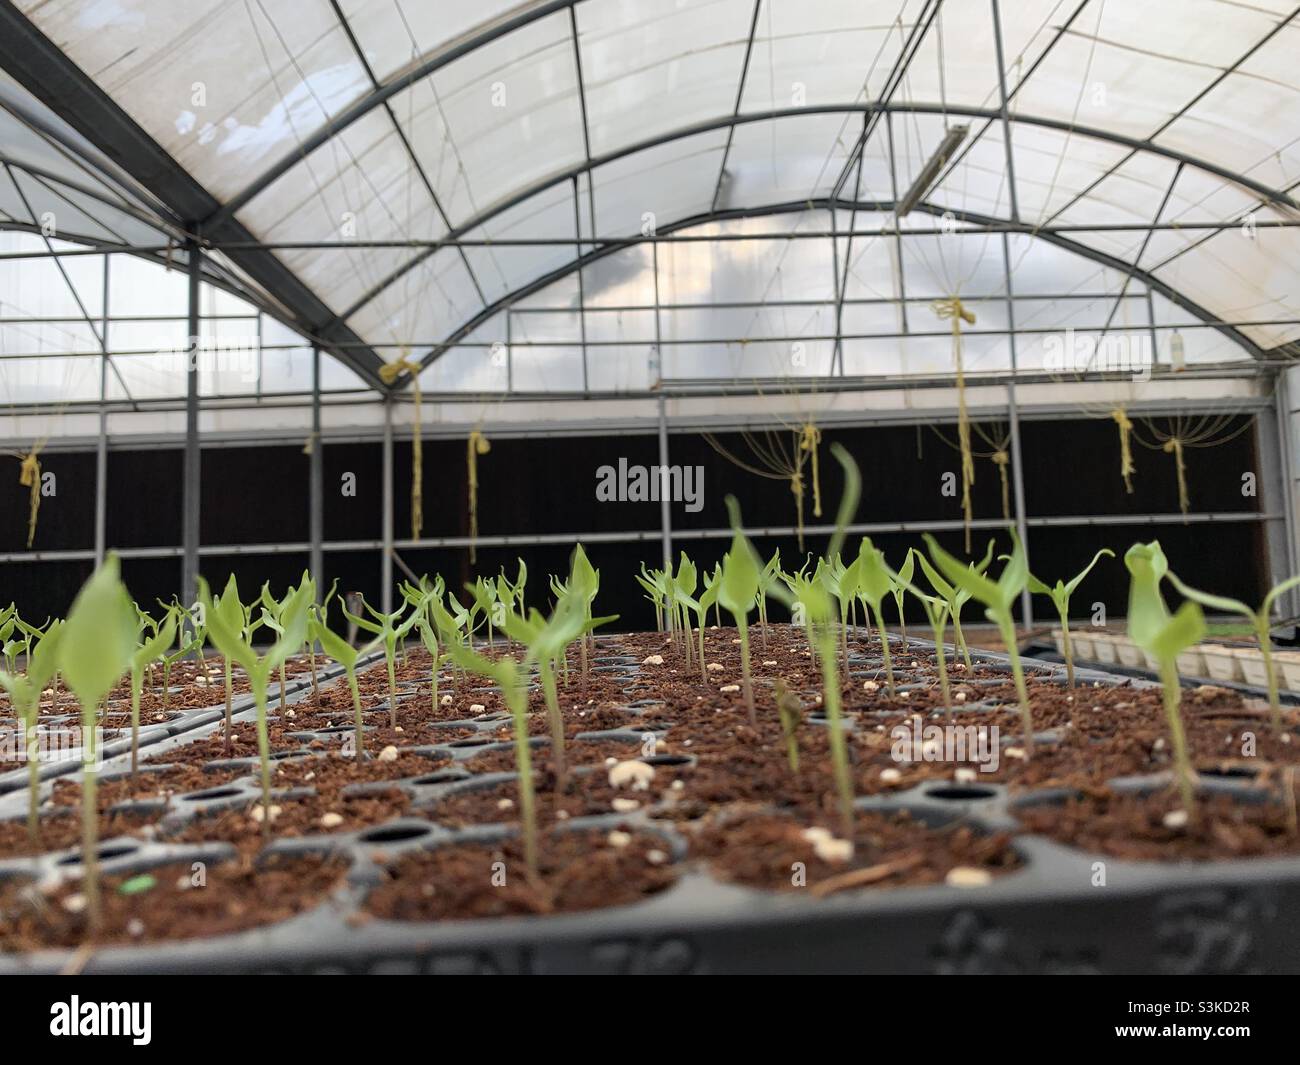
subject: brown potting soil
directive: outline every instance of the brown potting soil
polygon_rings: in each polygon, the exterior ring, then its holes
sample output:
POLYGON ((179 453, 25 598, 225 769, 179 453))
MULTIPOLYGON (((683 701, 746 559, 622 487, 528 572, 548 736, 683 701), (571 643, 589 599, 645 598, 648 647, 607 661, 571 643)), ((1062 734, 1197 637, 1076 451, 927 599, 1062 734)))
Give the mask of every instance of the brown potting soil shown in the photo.
POLYGON ((215 936, 275 923, 328 903, 328 895, 338 886, 347 867, 342 862, 318 856, 270 857, 256 865, 244 859, 209 864, 195 863, 175 864, 152 869, 147 874, 107 875, 101 883, 102 915, 100 929, 90 936, 82 886, 78 881, 63 882, 47 894, 22 881, 0 882, 0 942, 13 951, 57 946, 72 947, 92 940, 96 945, 131 944, 215 936))
MULTIPOLYGON (((720 879, 766 890, 794 890, 791 865, 798 862, 812 894, 982 879, 1012 873, 1020 862, 1005 834, 985 835, 962 823, 933 828, 897 815, 857 813, 851 857, 806 831, 839 832, 830 727, 822 720, 821 679, 801 631, 771 625, 764 648, 759 627, 750 632, 754 711, 745 704, 735 629, 706 629, 704 667, 661 633, 598 638, 595 659, 621 654, 632 668, 593 669, 584 681, 572 650, 568 683, 557 680, 568 771, 561 782, 548 741, 531 748, 543 861, 536 880, 525 877, 517 838, 493 845, 445 845, 396 860, 390 880, 370 893, 368 913, 402 919, 556 912, 633 902, 672 883, 680 866, 656 858, 670 848, 643 826, 657 822, 682 837, 691 863, 720 879), (643 743, 575 736, 612 729, 654 734, 654 774, 639 787, 611 783, 609 763, 643 758, 643 743), (795 770, 775 705, 775 680, 782 677, 802 701, 795 770), (593 813, 626 819, 630 840, 610 845, 606 832, 552 831, 593 813), (485 872, 497 859, 506 862, 508 884, 494 886, 485 872)), ((1025 829, 1089 851, 1139 860, 1198 860, 1300 853, 1287 784, 1300 761, 1300 715, 1288 708, 1276 729, 1266 708, 1216 686, 1184 691, 1181 706, 1191 759, 1204 777, 1244 781, 1260 790, 1255 804, 1205 796, 1187 826, 1165 823, 1178 801, 1167 780, 1174 762, 1159 688, 1081 685, 1073 688, 1028 674, 1035 743, 1025 734, 1010 675, 988 664, 948 658, 953 706, 946 711, 932 653, 893 644, 895 692, 891 694, 877 639, 850 639, 851 667, 841 678, 846 753, 856 796, 891 794, 925 783, 1003 784, 1014 799, 1051 788, 1079 798, 1019 812, 1025 829), (997 726, 996 764, 954 763, 902 742, 934 725, 997 726), (1158 775, 1145 797, 1117 793, 1110 780, 1158 775)), ((346 755, 353 718, 352 696, 341 676, 298 699, 282 717, 274 683, 269 703, 274 790, 269 827, 255 790, 247 803, 181 822, 158 811, 127 817, 113 808, 130 800, 155 800, 257 776, 258 735, 252 722, 236 724, 228 746, 222 729, 156 755, 168 769, 99 783, 100 837, 133 833, 186 842, 219 841, 234 844, 246 867, 273 836, 338 835, 406 815, 449 827, 519 823, 520 797, 517 781, 452 790, 427 802, 400 786, 356 791, 356 786, 412 779, 454 765, 474 776, 515 771, 513 725, 499 692, 444 665, 437 703, 430 702, 428 654, 412 648, 394 671, 400 695, 395 729, 386 706, 389 677, 382 661, 358 677, 365 722, 365 760, 346 755), (445 742, 467 751, 479 741, 503 745, 455 762, 411 750, 445 742), (296 735, 326 728, 341 730, 315 738, 296 735), (432 727, 473 718, 477 725, 432 727)), ((250 923, 277 920, 322 883, 304 875, 304 894, 268 892, 266 912, 240 879, 212 878, 203 904, 178 923, 178 934, 219 934, 236 926, 221 901, 227 894, 250 923)), ((41 850, 80 843, 79 782, 59 780, 42 821, 41 850)), ((77 941, 70 918, 42 924, 28 914, 0 936, 3 949, 77 941)), ((32 853, 24 821, 0 821, 0 860, 32 853)), ((528 693, 528 733, 549 741, 550 724, 540 687, 528 693)), ((150 923, 145 936, 167 933, 150 923)))
POLYGON ((653 835, 613 830, 544 833, 540 839, 536 877, 528 873, 522 840, 513 837, 497 844, 444 846, 403 857, 389 868, 388 879, 370 892, 364 911, 376 917, 398 920, 427 920, 563 913, 629 904, 664 890, 678 878, 664 842, 653 835))

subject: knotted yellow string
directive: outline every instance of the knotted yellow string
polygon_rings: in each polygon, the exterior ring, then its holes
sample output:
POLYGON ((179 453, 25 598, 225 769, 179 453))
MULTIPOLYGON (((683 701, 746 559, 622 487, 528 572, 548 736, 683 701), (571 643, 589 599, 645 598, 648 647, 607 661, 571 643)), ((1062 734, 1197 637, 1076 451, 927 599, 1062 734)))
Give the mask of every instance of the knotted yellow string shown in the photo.
POLYGON ((1001 483, 1002 507, 1004 520, 1010 523, 1011 515, 1009 500, 1009 486, 1008 475, 1009 453, 1003 449, 992 452, 991 459, 999 469, 1001 483))
POLYGON ((38 459, 40 445, 34 445, 32 451, 21 457, 20 478, 20 485, 30 488, 27 548, 31 549, 33 545, 40 503, 41 481, 41 466, 38 459))
POLYGON ((964 307, 960 299, 955 296, 935 301, 932 306, 938 318, 951 320, 958 401, 958 427, 962 474, 962 502, 964 521, 965 547, 968 554, 971 549, 971 526, 972 514, 970 490, 975 478, 974 460, 971 445, 971 432, 967 406, 962 352, 961 323, 975 325, 976 315, 964 307))
POLYGON ((467 463, 470 529, 470 563, 476 562, 476 542, 478 531, 477 500, 478 492, 477 457, 490 452, 490 443, 480 430, 476 428, 470 432, 467 444, 467 463))
POLYGON ((379 371, 381 380, 390 387, 403 372, 410 374, 414 406, 413 413, 411 509, 412 540, 419 540, 423 525, 422 496, 422 445, 421 396, 419 384, 420 365, 408 358, 405 349, 399 358, 381 367, 379 371))
POLYGON ((1175 455, 1180 509, 1184 516, 1188 515, 1189 503, 1185 472, 1183 442, 1179 436, 1173 436, 1162 445, 1162 451, 1175 455))
POLYGON ((821 517, 822 513, 820 492, 818 448, 821 441, 821 433, 810 420, 802 427, 799 445, 800 450, 809 452, 811 456, 811 461, 814 507, 813 513, 815 517, 821 517))
POLYGON ((802 471, 797 468, 791 476, 791 490, 796 499, 796 531, 798 547, 802 553, 804 542, 804 523, 803 519, 804 501, 804 485, 802 471))
POLYGON ((1120 437, 1121 461, 1121 473, 1125 483, 1127 493, 1133 494, 1132 477, 1135 471, 1131 449, 1131 439, 1132 423, 1123 407, 1118 407, 1111 411, 1111 416, 1118 426, 1120 437))

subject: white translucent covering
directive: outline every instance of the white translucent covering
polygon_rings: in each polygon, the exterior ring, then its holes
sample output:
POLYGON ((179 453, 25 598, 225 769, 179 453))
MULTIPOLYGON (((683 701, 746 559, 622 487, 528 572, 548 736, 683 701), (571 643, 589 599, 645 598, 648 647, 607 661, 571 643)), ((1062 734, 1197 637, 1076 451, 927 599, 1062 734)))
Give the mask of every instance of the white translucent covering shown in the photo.
MULTIPOLYGON (((1005 295, 1001 233, 951 231, 958 221, 1014 222, 1043 236, 1010 235, 1013 290, 1059 297, 1077 288, 1115 299, 1115 316, 1146 311, 1148 287, 1176 290, 1203 357, 1235 357, 1242 349, 1201 320, 1239 321, 1241 335, 1264 350, 1300 338, 1300 239, 1295 228, 1206 230, 1203 224, 1300 219, 1285 199, 1300 179, 1300 30, 1282 1, 1136 0, 1120 3, 1001 2, 957 0, 867 4, 850 0, 577 0, 574 4, 379 0, 165 3, 161 0, 19 0, 20 8, 219 201, 241 200, 236 216, 263 242, 315 245, 275 253, 381 357, 441 351, 428 387, 488 391, 499 373, 517 390, 623 389, 643 385, 657 335, 668 377, 767 376, 797 341, 809 372, 927 373, 947 366, 941 336, 882 337, 933 317, 925 301, 951 294, 1005 295), (646 238, 710 216, 841 199, 887 205, 906 192, 952 126, 969 125, 967 139, 902 227, 931 230, 948 211, 945 234, 810 241, 659 244, 659 319, 643 311, 654 299, 653 254, 643 247, 600 259, 593 241, 646 238), (805 300, 803 310, 677 310, 687 303, 757 303, 805 300), (572 310, 567 333, 523 310, 550 300, 572 310), (509 347, 507 366, 479 363, 493 342, 509 347), (583 278, 561 276, 583 255, 583 278), (349 240, 415 244, 347 247, 349 240), (1011 143, 1001 117, 1004 82, 1011 143)), ((64 191, 60 202, 71 233, 103 241, 157 239, 125 210, 64 191)), ((831 227, 827 211, 695 228, 697 234, 831 227)), ((47 205, 51 194, 0 170, 0 215, 19 220, 23 190, 47 205)), ((977 370, 1011 364, 1006 339, 972 337, 970 362, 977 370)), ((837 212, 837 229, 892 225, 888 211, 837 212)), ((1082 310, 1069 300, 1060 314, 1035 307, 1026 319, 1064 326, 1082 310)), ((1032 367, 1040 344, 1027 332, 1016 365, 1032 367)), ((262 381, 298 382, 292 366, 262 381)), ((14 144, 37 164, 42 146, 14 144)), ((1001 313, 993 303, 977 312, 983 324, 1001 313)))

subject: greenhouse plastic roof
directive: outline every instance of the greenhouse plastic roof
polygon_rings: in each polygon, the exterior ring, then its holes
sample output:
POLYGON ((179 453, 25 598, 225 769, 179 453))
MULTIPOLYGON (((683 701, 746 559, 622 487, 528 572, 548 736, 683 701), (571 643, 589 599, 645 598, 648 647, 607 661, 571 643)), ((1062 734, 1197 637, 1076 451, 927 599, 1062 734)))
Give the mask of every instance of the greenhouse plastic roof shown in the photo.
MULTIPOLYGON (((0 64, 106 162, 89 177, 76 159, 20 158, 56 177, 86 216, 85 238, 155 244, 161 235, 195 231, 294 323, 376 383, 376 368, 408 346, 428 361, 471 339, 501 311, 613 255, 632 273, 650 271, 649 257, 628 252, 649 234, 722 233, 738 219, 792 214, 801 226, 842 234, 824 243, 854 266, 873 238, 846 246, 848 227, 890 226, 894 206, 955 124, 971 129, 902 228, 1007 232, 1020 246, 1044 242, 1100 264, 1115 288, 1132 278, 1257 356, 1300 338, 1300 205, 1300 10, 1278 0, 902 0, 541 0, 527 4, 346 0, 0 0, 0 64), (106 190, 103 169, 123 176, 106 190)), ((934 265, 944 254, 924 232, 904 240, 935 277, 935 296, 974 282, 978 260, 934 265)), ((1013 247, 1016 288, 1034 261, 1013 247)), ((845 272, 833 295, 843 303, 852 283, 845 272)), ((689 245, 673 245, 675 258, 689 263, 689 245)), ((781 285, 799 288, 790 265, 781 285)))

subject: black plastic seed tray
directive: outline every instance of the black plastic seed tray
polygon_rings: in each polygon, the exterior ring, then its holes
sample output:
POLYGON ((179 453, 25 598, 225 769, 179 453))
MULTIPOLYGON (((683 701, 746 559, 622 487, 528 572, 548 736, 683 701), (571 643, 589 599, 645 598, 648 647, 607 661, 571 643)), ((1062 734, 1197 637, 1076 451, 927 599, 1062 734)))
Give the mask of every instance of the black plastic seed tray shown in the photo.
MULTIPOLYGON (((552 831, 625 827, 657 835, 682 874, 672 887, 635 905, 557 916, 419 923, 356 918, 367 892, 383 876, 382 868, 414 850, 501 839, 515 831, 508 824, 455 830, 437 824, 437 802, 465 788, 488 788, 513 780, 513 773, 474 773, 475 755, 509 742, 432 744, 424 750, 453 758, 400 783, 432 820, 409 816, 353 833, 275 840, 267 854, 331 853, 350 863, 344 885, 312 911, 274 926, 207 940, 98 950, 85 962, 86 973, 601 973, 834 972, 925 973, 1236 973, 1300 971, 1300 858, 1196 863, 1129 862, 1093 855, 1018 831, 1017 811, 1028 805, 1063 801, 1059 792, 1009 794, 997 783, 933 781, 903 792, 858 798, 860 810, 905 811, 934 828, 965 822, 983 830, 1011 832, 1022 867, 979 887, 869 888, 818 899, 796 892, 766 892, 719 882, 687 858, 685 839, 653 809, 570 820, 552 831)), ((101 846, 104 873, 138 872, 179 861, 216 861, 233 852, 227 844, 166 843, 170 831, 217 809, 254 803, 259 795, 251 770, 249 778, 202 793, 172 796, 156 838, 107 840, 101 846)), ((46 881, 76 875, 77 851, 0 863, 0 876, 46 881)), ((583 738, 627 740, 631 756, 647 732, 663 730, 653 700, 628 703, 628 727, 588 734, 583 738)), ((0 958, 0 973, 56 972, 68 965, 69 951, 53 951, 0 958)), ((1229 778, 1204 783, 1244 803, 1260 798, 1252 781, 1229 778)), ((449 725, 491 735, 506 719, 498 713, 449 725)), ((606 657, 601 663, 635 682, 636 659, 606 657)), ((1114 782, 1118 787, 1144 791, 1168 782, 1154 777, 1114 782)), ((1109 684, 1133 682, 1094 671, 1079 671, 1080 682, 1109 684)), ((19 795, 0 799, 0 817, 17 815, 19 795)), ((189 742, 211 728, 160 741, 169 745, 189 742)), ((1060 679, 1053 667, 1027 663, 1041 677, 1060 679)), ((859 657, 851 666, 873 674, 877 662, 859 657)), ((1006 666, 998 655, 979 654, 981 664, 1006 666)), ((673 759, 675 771, 690 774, 689 759, 673 759)), ((331 735, 305 731, 304 740, 331 735)))

